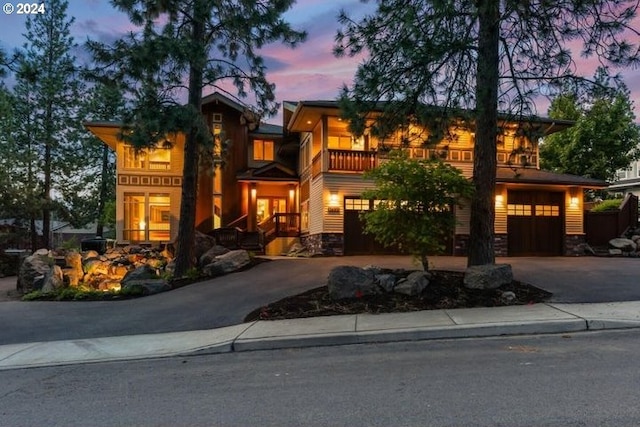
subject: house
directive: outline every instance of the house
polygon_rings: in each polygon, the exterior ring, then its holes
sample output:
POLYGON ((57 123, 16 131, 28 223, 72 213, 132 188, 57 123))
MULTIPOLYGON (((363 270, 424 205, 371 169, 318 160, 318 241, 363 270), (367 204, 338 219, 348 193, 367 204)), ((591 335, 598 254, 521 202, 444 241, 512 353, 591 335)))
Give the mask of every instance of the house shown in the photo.
MULTIPOLYGON (((243 230, 248 235, 259 235, 267 253, 280 253, 298 237, 313 255, 351 255, 385 251, 372 237, 364 234, 359 218, 360 212, 375 208, 375 201, 361 198, 363 191, 372 187, 373 183, 363 178, 363 173, 384 161, 388 148, 404 149, 414 158, 439 157, 457 167, 468 177, 472 177, 474 136, 473 129, 461 122, 451 127, 446 138, 434 146, 425 147, 423 143, 429 131, 410 126, 383 140, 367 134, 357 138, 349 133, 346 122, 339 117, 337 101, 283 102, 284 127, 257 123, 243 106, 215 92, 203 100, 203 111, 214 135, 224 131, 224 139, 230 141, 223 168, 214 152, 209 164, 201 165, 198 197, 197 222, 199 231, 207 232, 220 227, 243 230)), ((522 123, 511 122, 506 117, 501 120, 498 141, 496 191, 495 246, 497 255, 561 255, 570 253, 575 246, 585 241, 583 226, 583 189, 606 187, 606 182, 571 175, 557 174, 540 170, 538 160, 538 141, 529 135, 548 135, 571 126, 570 122, 533 117, 522 123)), ((166 242, 176 237, 179 213, 184 135, 170 136, 171 145, 137 152, 118 137, 121 131, 117 123, 94 123, 86 123, 87 128, 117 152, 117 240, 121 242, 166 242)), ((458 225, 449 242, 448 254, 465 254, 469 235, 469 201, 462 201, 463 207, 454 210, 458 225)))
MULTIPOLYGON (((224 152, 203 153, 201 157, 196 210, 197 229, 204 233, 223 227, 243 230, 247 236, 254 238, 255 247, 271 242, 270 250, 279 253, 291 244, 299 233, 297 162, 298 158, 297 139, 293 139, 279 126, 257 122, 253 114, 242 105, 218 92, 204 98, 202 111, 215 137, 225 142, 227 146, 224 152), (269 242, 263 242, 265 231, 269 232, 269 242)), ((177 237, 180 208, 185 135, 167 135, 168 144, 163 144, 153 149, 136 150, 121 139, 121 124, 112 122, 91 122, 84 124, 90 131, 115 151, 117 160, 116 206, 116 240, 121 243, 131 242, 153 244, 167 243, 177 237)))
POLYGON ((616 181, 611 184, 607 189, 615 193, 630 193, 636 196, 640 196, 640 161, 635 161, 626 169, 616 171, 616 181))

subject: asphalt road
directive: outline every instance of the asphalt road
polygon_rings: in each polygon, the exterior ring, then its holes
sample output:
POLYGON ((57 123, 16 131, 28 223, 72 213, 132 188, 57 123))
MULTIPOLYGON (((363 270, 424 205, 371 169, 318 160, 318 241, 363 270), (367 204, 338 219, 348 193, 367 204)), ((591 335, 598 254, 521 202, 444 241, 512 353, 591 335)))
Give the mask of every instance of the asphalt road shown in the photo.
POLYGON ((132 362, 94 364, 0 372, 0 425, 5 426, 261 426, 495 426, 636 426, 640 424, 640 408, 638 402, 640 331, 625 331, 566 335, 457 340, 349 346, 241 353, 132 362))
MULTIPOLYGON (((172 291, 144 298, 123 301, 97 302, 0 302, 0 345, 4 344, 154 333, 216 328, 241 323, 245 315, 256 308, 274 301, 324 284, 329 271, 336 265, 364 265, 373 264, 385 267, 415 268, 411 258, 406 256, 363 256, 302 259, 282 259, 261 264, 250 270, 191 285, 172 291)), ((516 278, 553 292, 553 302, 596 302, 640 300, 640 259, 630 258, 557 257, 553 258, 504 258, 497 261, 512 264, 516 278)), ((460 257, 433 257, 431 268, 464 269, 467 259, 460 257)))

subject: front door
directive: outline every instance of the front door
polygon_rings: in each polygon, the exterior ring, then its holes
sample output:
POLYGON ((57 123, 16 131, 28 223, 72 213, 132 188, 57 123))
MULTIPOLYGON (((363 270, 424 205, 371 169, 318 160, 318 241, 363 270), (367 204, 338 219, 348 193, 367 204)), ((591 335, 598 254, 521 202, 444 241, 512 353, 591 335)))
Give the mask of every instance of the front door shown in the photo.
POLYGON ((270 217, 277 213, 286 213, 286 198, 268 197, 257 198, 256 211, 256 219, 258 224, 259 224, 270 217))

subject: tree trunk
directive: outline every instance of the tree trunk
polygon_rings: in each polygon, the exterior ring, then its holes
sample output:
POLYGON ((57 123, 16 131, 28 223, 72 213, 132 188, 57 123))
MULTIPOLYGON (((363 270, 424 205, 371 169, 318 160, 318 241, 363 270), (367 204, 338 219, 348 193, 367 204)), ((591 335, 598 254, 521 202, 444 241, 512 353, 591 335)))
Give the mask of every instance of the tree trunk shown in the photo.
POLYGON ((196 60, 192 60, 190 66, 188 90, 188 105, 193 109, 194 121, 186 136, 184 152, 184 162, 181 203, 174 273, 175 277, 183 277, 193 265, 193 259, 192 255, 195 239, 195 228, 196 206, 197 183, 199 155, 198 127, 195 122, 197 115, 201 114, 203 73, 205 63, 203 41, 205 34, 203 15, 199 11, 201 2, 196 1, 194 7, 192 32, 193 48, 201 51, 196 60))
POLYGON ((103 146, 102 159, 101 182, 99 199, 98 202, 97 217, 96 236, 102 237, 104 232, 104 210, 106 202, 108 186, 107 180, 108 178, 108 173, 109 149, 106 145, 103 146))
POLYGON ((473 182, 476 190, 471 202, 470 229, 468 260, 468 266, 495 263, 494 241, 495 208, 494 202, 496 169, 497 101, 499 78, 499 51, 500 17, 499 2, 494 0, 478 0, 479 37, 478 48, 476 93, 476 138, 474 150, 474 171, 473 182))

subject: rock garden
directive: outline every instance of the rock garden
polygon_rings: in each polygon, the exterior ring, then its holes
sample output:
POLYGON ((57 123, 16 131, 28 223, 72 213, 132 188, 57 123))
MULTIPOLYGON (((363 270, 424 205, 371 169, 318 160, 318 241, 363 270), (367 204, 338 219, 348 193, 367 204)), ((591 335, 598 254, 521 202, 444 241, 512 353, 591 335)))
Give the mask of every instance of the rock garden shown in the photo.
POLYGON ((185 278, 174 280, 172 276, 173 270, 173 253, 170 245, 163 249, 130 245, 109 249, 102 254, 92 250, 84 251, 62 249, 53 251, 45 249, 41 249, 23 259, 18 272, 16 289, 26 299, 115 299, 149 295, 170 290, 192 282, 223 275, 249 267, 255 261, 246 250, 230 250, 218 245, 212 237, 198 233, 194 250, 198 266, 185 278))
POLYGON ((289 297, 257 309, 247 315, 244 321, 285 319, 343 314, 404 312, 411 311, 473 307, 487 307, 532 304, 546 301, 551 297, 550 293, 525 283, 514 280, 510 265, 500 265, 471 267, 465 272, 442 271, 438 270, 429 271, 396 269, 387 269, 371 266, 362 268, 351 266, 341 266, 333 269, 327 279, 327 285, 310 290, 301 294, 289 297))

